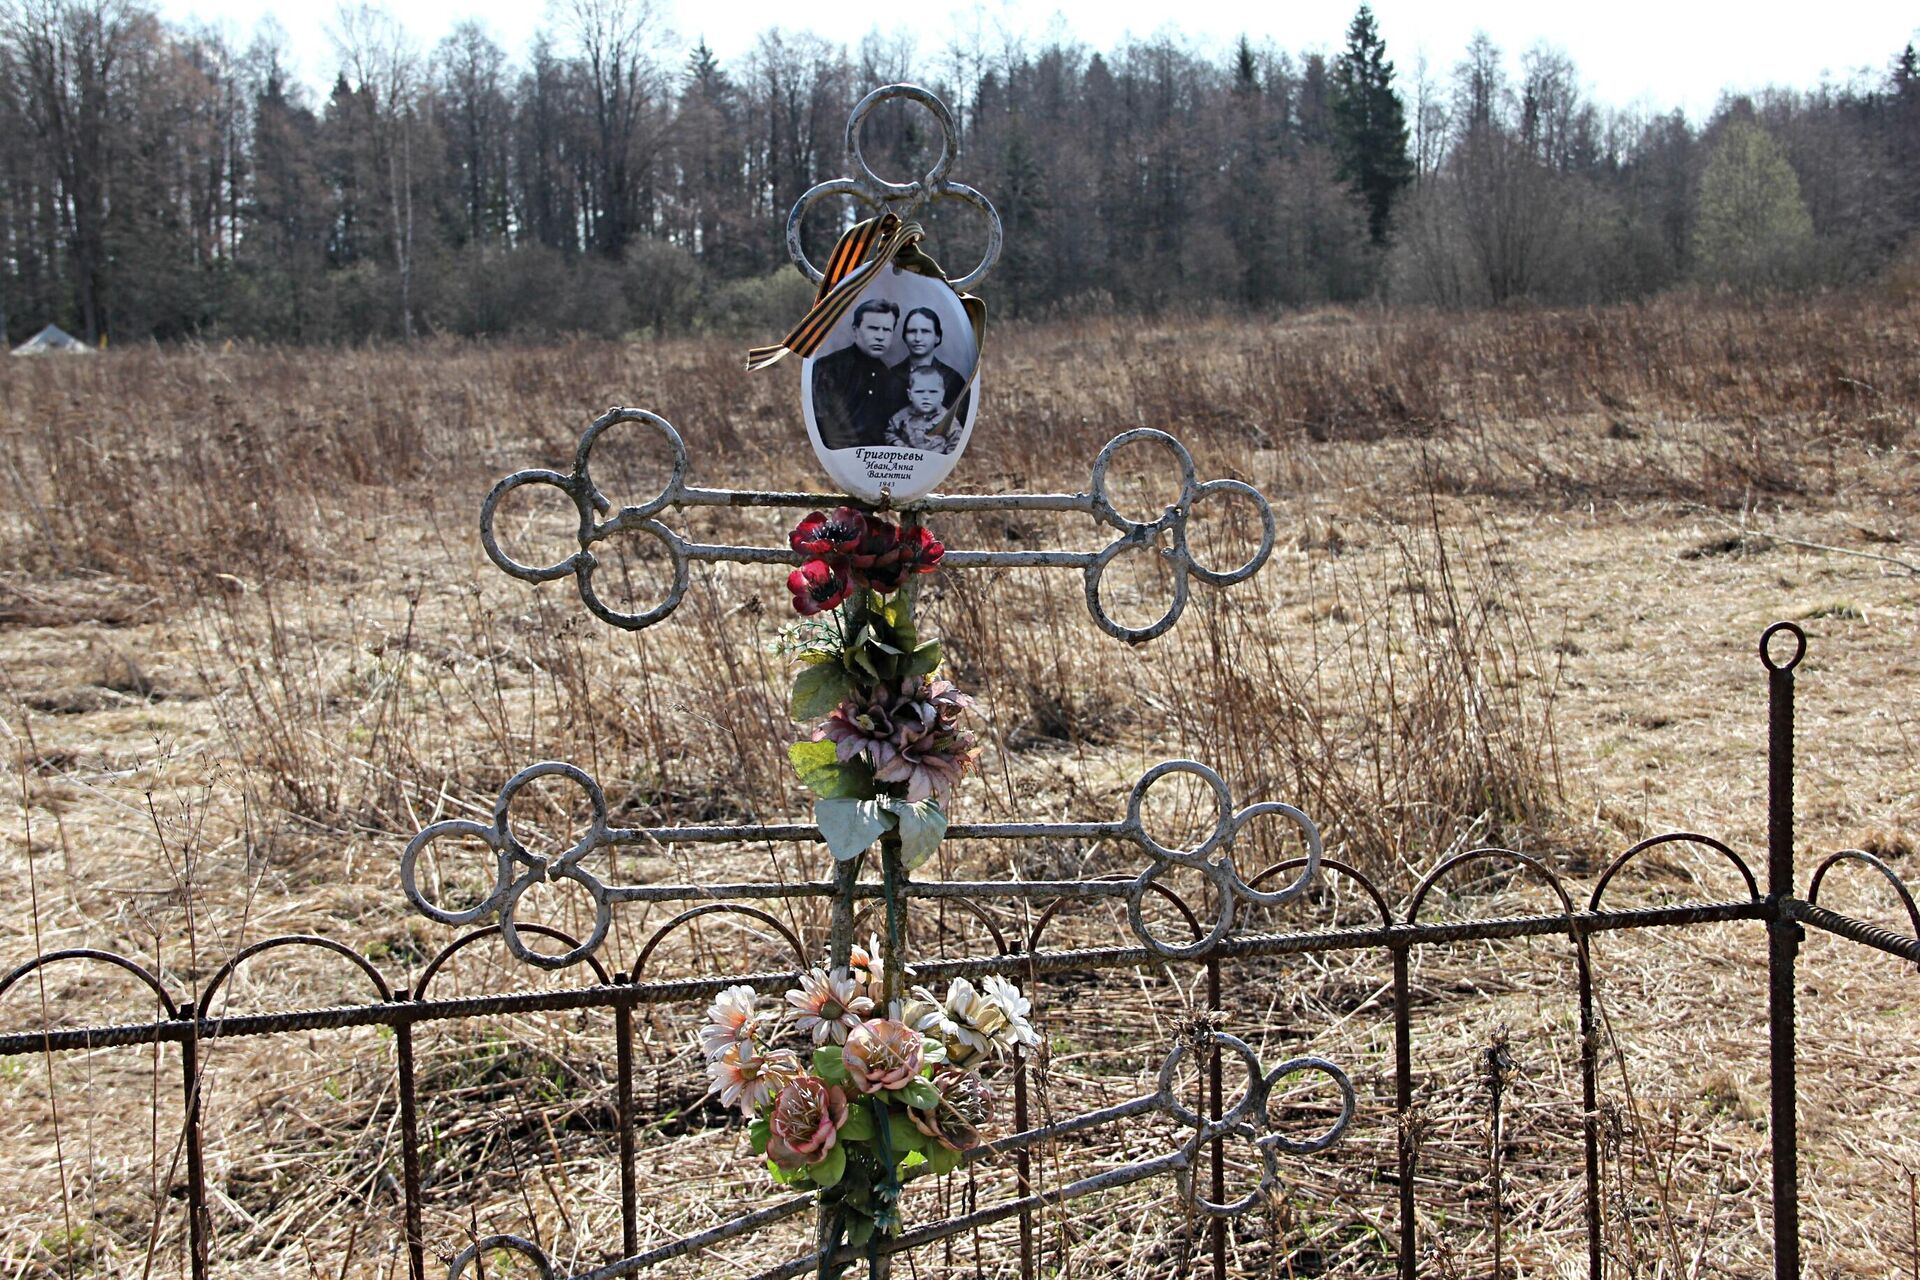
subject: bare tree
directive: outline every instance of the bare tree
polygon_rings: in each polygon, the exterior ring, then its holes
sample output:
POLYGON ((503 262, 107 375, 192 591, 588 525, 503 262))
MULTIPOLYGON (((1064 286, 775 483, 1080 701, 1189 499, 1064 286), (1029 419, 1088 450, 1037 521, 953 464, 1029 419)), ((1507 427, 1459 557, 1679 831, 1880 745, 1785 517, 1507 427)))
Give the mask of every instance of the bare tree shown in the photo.
POLYGON ((113 110, 121 61, 133 37, 138 17, 124 0, 18 0, 0 7, 0 34, 11 48, 25 91, 21 97, 27 124, 44 140, 59 187, 61 221, 72 258, 74 291, 85 337, 91 344, 104 332, 107 259, 108 180, 114 168, 113 110))
POLYGON ((637 179, 645 174, 665 137, 666 105, 657 53, 666 33, 654 0, 570 0, 562 22, 583 67, 591 100, 596 146, 593 242, 606 255, 618 258, 631 238, 648 230, 647 205, 652 192, 637 179))
POLYGON ((335 29, 330 34, 343 71, 355 91, 363 96, 376 171, 384 169, 392 246, 398 276, 402 335, 410 341, 414 338, 413 289, 414 261, 414 136, 418 106, 420 67, 412 39, 387 10, 368 4, 342 5, 337 12, 335 29))

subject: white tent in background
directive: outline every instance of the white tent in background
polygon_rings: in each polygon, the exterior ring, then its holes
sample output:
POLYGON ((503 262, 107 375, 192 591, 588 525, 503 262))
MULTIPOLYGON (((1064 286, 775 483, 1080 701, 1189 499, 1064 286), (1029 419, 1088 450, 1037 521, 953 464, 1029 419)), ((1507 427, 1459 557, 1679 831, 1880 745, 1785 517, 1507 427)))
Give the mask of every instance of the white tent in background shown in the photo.
POLYGON ((17 355, 62 354, 91 354, 91 349, 84 343, 68 334, 56 326, 49 324, 27 341, 14 348, 12 354, 17 355))

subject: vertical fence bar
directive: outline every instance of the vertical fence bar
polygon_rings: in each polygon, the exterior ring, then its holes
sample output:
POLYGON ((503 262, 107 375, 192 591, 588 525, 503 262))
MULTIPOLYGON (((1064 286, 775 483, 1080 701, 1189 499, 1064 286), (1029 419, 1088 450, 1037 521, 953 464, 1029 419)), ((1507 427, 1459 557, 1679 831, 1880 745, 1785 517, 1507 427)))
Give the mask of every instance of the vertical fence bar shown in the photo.
POLYGON ((1412 1114, 1409 944, 1401 942, 1392 946, 1393 974, 1395 1068, 1398 1174, 1399 1230, 1398 1276, 1403 1280, 1416 1280, 1417 1229, 1415 1220, 1414 1171, 1416 1155, 1412 1127, 1412 1114))
POLYGON ((1775 623, 1762 633, 1759 654, 1768 671, 1768 865, 1769 1009, 1772 1183, 1776 1280, 1797 1280, 1801 1273, 1798 1210, 1795 1021, 1795 962, 1802 929, 1789 913, 1794 871, 1794 669, 1806 652, 1806 635, 1792 623, 1775 623), (1776 634, 1792 635, 1798 647, 1790 659, 1777 663, 1768 649, 1776 634))
MULTIPOLYGON (((1020 1274, 1023 1280, 1032 1280, 1035 1275, 1034 1221, 1032 1211, 1024 1203, 1032 1194, 1030 1149, 1023 1146, 1015 1155, 1017 1195, 1024 1201, 1019 1216, 1020 1232, 1020 1274)), ((1016 1065, 1014 1083, 1014 1123, 1016 1132, 1024 1132, 1032 1127, 1029 1112, 1027 1053, 1023 1049, 1016 1049, 1016 1065)))
POLYGON ((1588 939, 1578 926, 1571 930, 1576 952, 1580 1025, 1579 1049, 1583 1108, 1583 1132, 1585 1151, 1585 1204, 1588 1234, 1588 1262, 1589 1280, 1603 1280, 1603 1231, 1600 1191, 1599 1124, 1597 1097, 1597 1056, 1593 979, 1588 939))
POLYGON ((188 1023, 182 1043, 182 1061, 191 1273, 193 1280, 207 1280, 210 1263, 210 1221, 206 1201, 201 1127, 202 1114, 198 1024, 198 1008, 190 1002, 180 1010, 180 1017, 188 1023))
MULTIPOLYGON (((1223 1116, 1223 1066, 1220 1046, 1216 1040, 1209 1055, 1208 1078, 1208 1116, 1217 1123, 1223 1116)), ((1213 1280, 1227 1280, 1227 1222, 1222 1216, 1209 1216, 1213 1280)), ((1210 1198, 1215 1205, 1226 1201, 1223 1137, 1218 1137, 1210 1144, 1211 1186, 1210 1198)), ((1208 1012, 1217 1015, 1222 1011, 1222 986, 1221 963, 1217 956, 1210 955, 1207 961, 1208 1012)))
MULTIPOLYGON (((637 1177, 634 1132, 633 1079, 633 1042, 632 1009, 627 1003, 616 1005, 616 1055, 617 1059, 616 1110, 620 1175, 623 1257, 639 1253, 637 1221, 637 1177)), ((616 984, 624 986, 632 980, 627 973, 619 973, 615 979, 616 984)))
MULTIPOLYGON (((395 1026, 402 1147, 403 1216, 411 1280, 425 1280, 424 1238, 421 1201, 422 1185, 416 1079, 413 1045, 413 1022, 403 1021, 395 1026)), ((395 1000, 406 1001, 410 993, 404 990, 396 993, 395 1000)))

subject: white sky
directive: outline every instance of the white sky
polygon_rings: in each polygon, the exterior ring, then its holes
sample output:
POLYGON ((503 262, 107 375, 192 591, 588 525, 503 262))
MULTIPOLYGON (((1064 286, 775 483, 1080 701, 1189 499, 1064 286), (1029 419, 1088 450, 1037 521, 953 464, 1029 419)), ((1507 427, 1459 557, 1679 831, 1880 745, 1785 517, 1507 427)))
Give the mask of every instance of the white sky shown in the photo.
MULTIPOLYGON (((1812 6, 1683 0, 1542 4, 1535 0, 1374 0, 1375 13, 1404 88, 1422 51, 1436 76, 1444 78, 1475 29, 1484 29, 1511 60, 1541 39, 1571 54, 1590 96, 1608 105, 1679 106, 1697 119, 1709 112, 1723 89, 1745 90, 1773 84, 1807 89, 1826 79, 1842 83, 1863 69, 1878 77, 1908 40, 1920 40, 1919 11, 1903 0, 1832 0, 1812 6)), ((1180 5, 1171 0, 1064 0, 1056 4, 987 0, 916 0, 912 27, 923 65, 934 64, 939 47, 977 29, 994 45, 1009 37, 1035 43, 1063 33, 1096 50, 1108 50, 1128 37, 1175 31, 1204 51, 1225 51, 1242 32, 1291 52, 1338 49, 1358 0, 1296 0, 1286 4, 1229 0, 1180 5)), ((874 23, 848 21, 830 28, 820 17, 827 9, 772 0, 660 0, 682 49, 703 35, 725 64, 743 56, 768 26, 812 30, 851 47, 874 23)), ((302 75, 315 86, 331 80, 335 64, 327 34, 335 9, 331 0, 159 0, 161 13, 171 20, 200 19, 225 26, 243 47, 260 19, 270 13, 284 27, 302 75)), ((517 57, 546 19, 546 0, 396 0, 389 7, 428 49, 461 18, 476 17, 517 57)))

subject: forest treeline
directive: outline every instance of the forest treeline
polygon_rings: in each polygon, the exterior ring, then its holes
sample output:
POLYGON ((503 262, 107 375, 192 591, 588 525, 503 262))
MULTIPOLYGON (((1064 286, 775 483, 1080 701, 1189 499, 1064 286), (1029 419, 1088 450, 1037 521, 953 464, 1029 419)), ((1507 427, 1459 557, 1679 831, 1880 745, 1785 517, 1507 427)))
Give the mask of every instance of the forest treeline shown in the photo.
MULTIPOLYGON (((1895 270, 1920 279, 1920 63, 1911 44, 1871 81, 1726 98, 1707 121, 1589 101, 1568 53, 1539 46, 1513 59, 1479 36, 1450 68, 1400 67, 1364 5, 1334 53, 1298 53, 1246 40, 1220 59, 1164 35, 1100 52, 1075 44, 916 43, 877 32, 850 49, 808 34, 771 30, 737 63, 668 43, 649 0, 568 0, 520 59, 469 22, 423 49, 382 9, 340 10, 331 92, 314 96, 294 76, 284 34, 266 24, 243 49, 215 30, 166 23, 136 0, 0 0, 0 325, 14 342, 50 320, 94 341, 236 336, 297 343, 433 334, 524 335, 780 329, 810 296, 784 259, 784 219, 801 192, 841 172, 847 110, 869 87, 903 79, 929 84, 954 107, 965 151, 957 177, 988 193, 1005 219, 1006 255, 985 290, 998 315, 1096 308, 1280 308, 1377 298, 1451 306, 1612 301, 1698 284, 1757 290, 1845 285, 1895 270)), ((925 116, 884 108, 864 135, 874 168, 897 180, 925 170, 932 152, 925 116)), ((970 209, 943 203, 928 214, 937 247, 955 273, 969 268, 982 240, 970 209)), ((850 207, 810 216, 806 236, 820 254, 850 207)))

